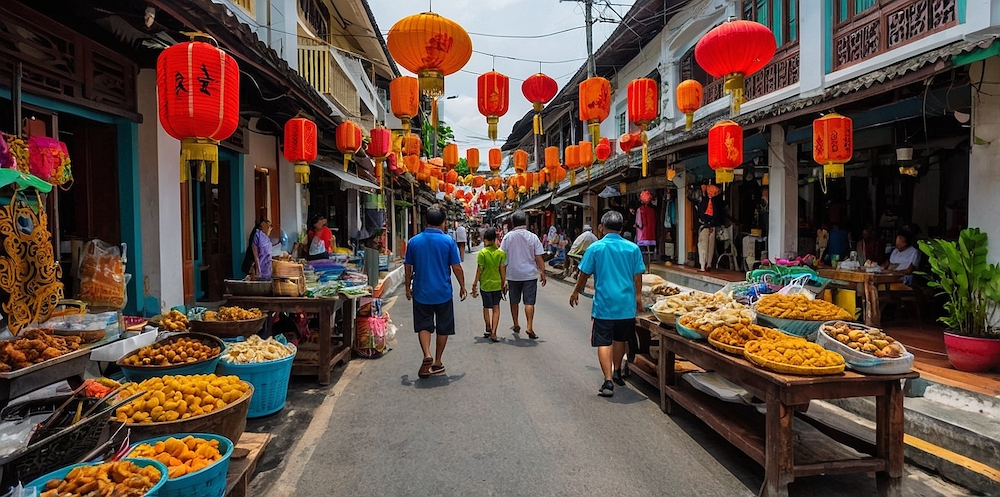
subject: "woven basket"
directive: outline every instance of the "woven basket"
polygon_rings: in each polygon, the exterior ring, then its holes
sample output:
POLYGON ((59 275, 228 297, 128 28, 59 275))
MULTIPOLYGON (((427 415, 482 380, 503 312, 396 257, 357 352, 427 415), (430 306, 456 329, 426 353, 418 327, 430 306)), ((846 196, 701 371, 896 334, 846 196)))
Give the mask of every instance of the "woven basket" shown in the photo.
POLYGON ((302 264, 285 261, 276 260, 272 262, 272 278, 302 278, 304 281, 304 268, 302 264))
POLYGON ((189 321, 189 326, 193 332, 203 333, 223 338, 247 337, 260 331, 263 327, 268 317, 264 316, 263 317, 249 320, 233 321, 209 321, 193 320, 189 321))
MULTIPOLYGON (((717 331, 713 331, 708 338, 709 343, 720 350, 736 355, 743 356, 745 351, 744 347, 740 347, 729 345, 717 340, 717 331)), ((764 334, 766 339, 777 339, 788 338, 789 336, 781 332, 781 330, 772 330, 764 334)))
POLYGON ((702 335, 699 331, 687 327, 683 325, 678 321, 675 325, 675 329, 679 335, 689 339, 696 340, 705 340, 706 336, 702 335))
POLYGON ((226 289, 226 293, 236 296, 270 296, 273 292, 273 287, 271 281, 260 281, 236 280, 226 279, 224 281, 226 289))
POLYGON ((275 277, 272 279, 273 293, 276 296, 299 297, 305 295, 306 288, 305 285, 305 279, 296 277, 292 278, 280 277, 275 277))
POLYGON ((765 369, 775 372, 785 374, 808 376, 831 375, 843 373, 845 369, 845 364, 835 366, 821 367, 807 367, 775 362, 754 354, 749 353, 744 350, 744 357, 750 361, 765 369))
POLYGON ((659 322, 668 325, 675 325, 678 316, 676 314, 659 312, 652 308, 649 309, 659 322))

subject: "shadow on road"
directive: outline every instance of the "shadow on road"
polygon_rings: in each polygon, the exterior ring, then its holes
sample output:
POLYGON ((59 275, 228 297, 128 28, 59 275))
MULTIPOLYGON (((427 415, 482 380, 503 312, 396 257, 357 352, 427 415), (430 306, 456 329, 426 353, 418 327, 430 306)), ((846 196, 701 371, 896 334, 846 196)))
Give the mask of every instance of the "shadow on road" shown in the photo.
POLYGON ((501 338, 501 343, 502 343, 519 347, 535 347, 540 343, 544 343, 544 340, 533 339, 524 339, 519 336, 519 334, 511 332, 512 339, 501 338))
POLYGON ((458 375, 450 375, 432 376, 428 378, 420 379, 414 381, 410 379, 408 374, 401 377, 401 386, 412 386, 416 388, 434 388, 446 386, 452 383, 460 380, 464 378, 467 373, 463 373, 458 375))

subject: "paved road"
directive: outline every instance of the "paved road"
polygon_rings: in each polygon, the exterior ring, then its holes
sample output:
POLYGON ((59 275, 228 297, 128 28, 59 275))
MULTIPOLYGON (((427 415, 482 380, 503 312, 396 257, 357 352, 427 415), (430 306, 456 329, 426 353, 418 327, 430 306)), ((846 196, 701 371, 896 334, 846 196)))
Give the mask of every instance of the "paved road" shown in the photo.
MULTIPOLYGON (((495 344, 481 338, 482 318, 479 300, 456 303, 458 334, 452 338, 444 357, 447 376, 417 379, 421 355, 411 325, 410 304, 400 295, 389 310, 399 330, 397 347, 379 360, 353 360, 329 388, 317 389, 308 383, 296 382, 285 414, 249 425, 251 429, 278 430, 278 443, 262 464, 263 475, 254 481, 255 494, 280 496, 359 495, 385 496, 464 495, 679 495, 724 496, 754 495, 761 483, 764 470, 687 413, 666 417, 648 395, 656 394, 638 378, 608 399, 596 395, 602 380, 594 350, 589 345, 590 299, 581 299, 582 308, 572 309, 567 304, 571 286, 555 280, 540 290, 535 328, 540 338, 536 341, 517 337, 507 330, 511 323, 508 308, 501 321, 502 341, 495 344)), ((874 495, 874 477, 801 478, 792 485, 792 495, 874 495)), ((919 472, 910 472, 907 495, 956 495, 960 491, 919 472)), ((465 269, 471 282, 475 258, 466 256, 465 269)))

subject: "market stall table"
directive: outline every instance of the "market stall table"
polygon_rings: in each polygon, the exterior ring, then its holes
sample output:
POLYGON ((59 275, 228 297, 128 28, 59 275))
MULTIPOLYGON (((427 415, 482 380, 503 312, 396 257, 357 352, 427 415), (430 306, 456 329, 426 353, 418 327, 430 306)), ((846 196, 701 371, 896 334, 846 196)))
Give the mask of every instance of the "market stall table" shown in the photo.
POLYGON ((9 372, 0 373, 0 408, 5 407, 11 400, 40 388, 65 380, 69 382, 70 386, 74 389, 83 383, 83 377, 88 361, 91 350, 90 346, 81 348, 32 366, 9 372))
POLYGON ((318 343, 318 359, 314 361, 297 355, 294 361, 291 375, 317 375, 319 385, 328 385, 331 381, 331 370, 339 361, 348 362, 352 354, 354 332, 355 298, 342 295, 336 298, 238 296, 226 295, 227 305, 248 308, 258 308, 263 311, 281 313, 298 313, 315 314, 319 316, 318 343), (334 317, 339 311, 343 311, 343 343, 335 347, 332 342, 335 326, 334 317))
POLYGON ((818 270, 819 276, 835 280, 857 284, 859 292, 863 294, 864 304, 864 323, 868 326, 881 327, 881 311, 879 297, 878 286, 902 283, 905 275, 895 272, 869 272, 862 270, 846 270, 827 268, 818 270))
MULTIPOLYGON (((657 363, 661 409, 670 415, 673 403, 677 403, 699 418, 765 468, 765 478, 760 494, 765 497, 788 496, 787 485, 797 477, 830 474, 876 473, 878 492, 880 496, 900 496, 904 462, 904 430, 903 397, 900 380, 918 378, 915 372, 899 375, 865 375, 849 371, 832 376, 799 376, 775 373, 762 369, 742 358, 719 352, 705 342, 691 340, 680 336, 672 329, 648 317, 637 318, 637 326, 649 331, 661 339, 657 363), (792 426, 796 411, 806 411, 811 400, 876 396, 876 442, 875 446, 829 427, 816 427, 835 440, 868 455, 864 457, 838 460, 797 461, 792 426), (678 355, 707 371, 713 371, 766 402, 765 435, 760 437, 747 424, 747 420, 729 416, 709 397, 680 387, 673 366, 678 355)), ((832 454, 834 450, 824 451, 817 447, 813 454, 821 453, 832 454)))

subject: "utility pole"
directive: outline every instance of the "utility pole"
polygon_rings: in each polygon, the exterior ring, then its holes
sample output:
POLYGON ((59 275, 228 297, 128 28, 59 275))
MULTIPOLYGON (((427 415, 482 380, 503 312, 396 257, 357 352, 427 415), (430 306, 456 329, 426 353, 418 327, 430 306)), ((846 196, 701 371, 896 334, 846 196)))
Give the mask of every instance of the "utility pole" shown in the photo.
POLYGON ((583 0, 585 5, 585 22, 586 38, 588 58, 587 64, 588 70, 588 78, 596 75, 595 63, 593 53, 593 38, 592 29, 593 25, 592 12, 593 0, 583 0))

